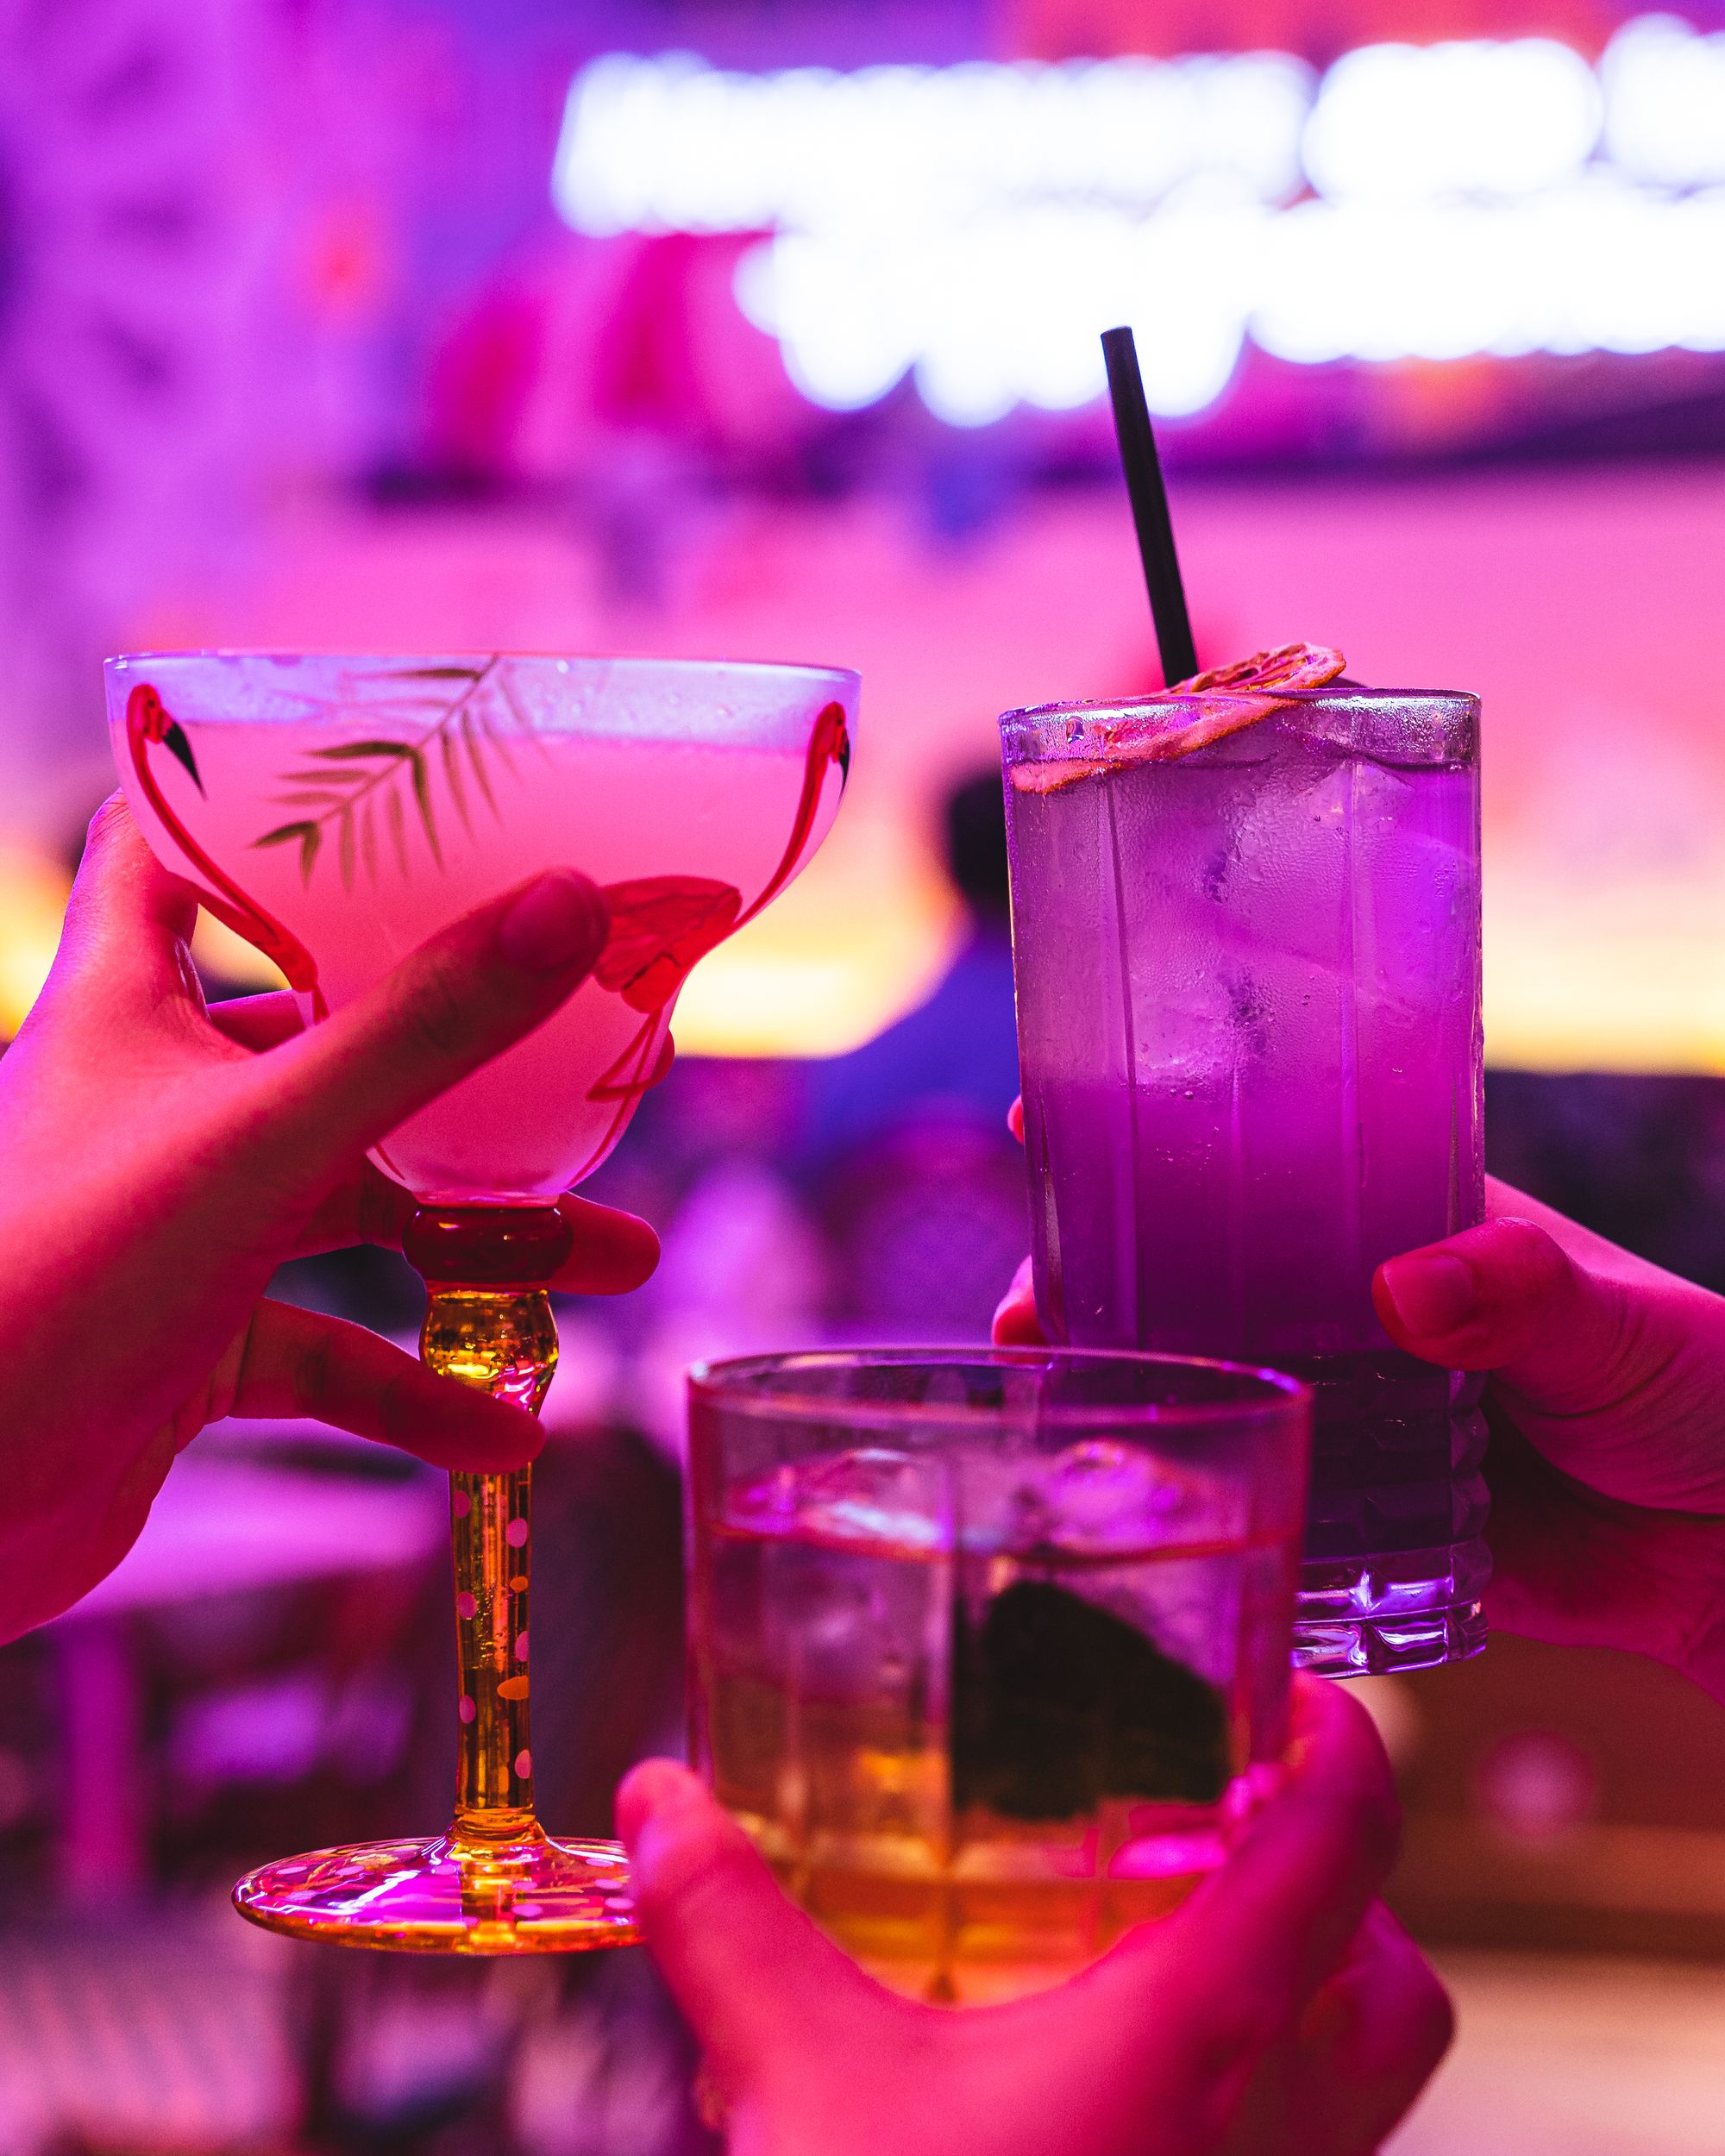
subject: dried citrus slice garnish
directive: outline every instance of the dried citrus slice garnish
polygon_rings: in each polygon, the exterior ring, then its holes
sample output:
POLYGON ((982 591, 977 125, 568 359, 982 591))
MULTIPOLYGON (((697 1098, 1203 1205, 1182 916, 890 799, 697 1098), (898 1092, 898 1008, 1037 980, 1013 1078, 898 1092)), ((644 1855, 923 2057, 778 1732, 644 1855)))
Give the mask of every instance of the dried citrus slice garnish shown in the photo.
POLYGON ((1342 674, 1346 664, 1343 654, 1336 649, 1295 642, 1270 650, 1260 651, 1247 659, 1198 674, 1159 693, 1163 697, 1184 696, 1219 690, 1268 689, 1302 690, 1322 686, 1342 674))
POLYGON ((1101 754, 1022 763, 1011 767, 1012 783, 1019 792, 1056 792, 1125 763, 1175 761, 1262 719, 1283 706, 1289 693, 1322 686, 1345 672, 1345 655, 1334 648, 1294 642, 1190 677, 1164 690, 1137 698, 1101 736, 1101 754), (1155 724, 1162 706, 1197 704, 1198 715, 1182 725, 1155 724))

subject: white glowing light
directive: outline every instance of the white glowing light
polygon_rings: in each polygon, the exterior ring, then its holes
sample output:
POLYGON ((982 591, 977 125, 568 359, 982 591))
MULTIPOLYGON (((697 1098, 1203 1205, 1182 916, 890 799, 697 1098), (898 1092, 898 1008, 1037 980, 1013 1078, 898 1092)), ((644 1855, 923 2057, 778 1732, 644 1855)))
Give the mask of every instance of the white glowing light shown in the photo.
POLYGON ((961 426, 988 423, 1021 403, 1050 411, 1076 408, 1100 395, 1106 385, 1098 333, 1122 318, 1138 324, 1139 357, 1151 411, 1166 417, 1201 411, 1224 389, 1240 354, 1254 284, 1254 263, 1271 221, 1262 209, 1195 207, 1140 223, 1112 210, 1049 206, 973 221, 962 228, 906 230, 890 248, 865 235, 782 235, 753 248, 739 262, 735 289, 747 317, 779 339, 793 380, 816 402, 839 410, 871 403, 913 371, 922 398, 938 417, 961 426), (1170 291, 1181 294, 1177 313, 1162 303, 1170 291))
POLYGON ((1628 173, 1644 181, 1679 188, 1725 180, 1725 31, 1699 36, 1688 25, 1669 16, 1653 16, 1630 22, 1611 41, 1600 65, 1606 100, 1605 141, 1613 161, 1628 173))
POLYGON ((610 54, 586 67, 571 86, 552 178, 552 198, 567 222, 581 231, 806 229, 935 210, 947 221, 1011 203, 1076 198, 1143 210, 1196 177, 1220 180, 1258 200, 1283 201, 1301 187, 1300 142, 1312 91, 1309 70, 1289 55, 1265 53, 1179 60, 872 67, 848 76, 812 68, 756 77, 711 70, 690 53, 643 59, 610 54))
POLYGON ((1313 363, 1347 357, 1379 360, 1608 350, 1631 354, 1673 347, 1725 350, 1725 283, 1693 273, 1697 262, 1725 260, 1725 189, 1671 204, 1604 178, 1589 178, 1513 208, 1449 204, 1389 211, 1380 205, 1308 202, 1275 222, 1262 296, 1249 321, 1252 340, 1279 358, 1313 363))
POLYGON ((1297 363, 1725 347, 1725 32, 1705 38, 1671 16, 1645 16, 1616 34, 1597 70, 1549 39, 1366 46, 1339 58, 1320 83, 1288 54, 783 72, 757 77, 718 72, 688 54, 597 60, 572 85, 552 185, 560 214, 583 232, 760 232, 735 274, 744 315, 778 340, 790 379, 811 401, 840 411, 869 405, 909 376, 931 411, 955 426, 986 425, 1021 405, 1057 412, 1088 404, 1105 386, 1096 332, 1117 320, 1134 324, 1151 408, 1164 417, 1201 411, 1224 392, 1246 342, 1297 363))
POLYGON ((1313 185, 1326 196, 1371 201, 1418 202, 1454 194, 1515 197, 1574 178, 1586 161, 1599 135, 1602 102, 1598 80, 1579 53, 1547 39, 1526 39, 1506 43, 1449 42, 1423 48, 1393 43, 1361 47, 1339 58, 1326 76, 1304 133, 1303 160, 1313 185))

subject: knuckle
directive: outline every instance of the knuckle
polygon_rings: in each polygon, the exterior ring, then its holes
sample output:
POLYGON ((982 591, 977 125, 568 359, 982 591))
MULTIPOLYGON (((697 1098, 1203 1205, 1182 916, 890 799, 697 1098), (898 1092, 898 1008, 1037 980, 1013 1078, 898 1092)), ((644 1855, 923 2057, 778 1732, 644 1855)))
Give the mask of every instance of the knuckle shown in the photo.
POLYGON ((86 849, 98 850, 113 843, 129 819, 129 813, 122 793, 116 789, 98 805, 90 818, 86 829, 86 849))
POLYGON ((460 968, 442 955, 428 955, 401 982, 397 992, 396 1014, 404 1041, 410 1052, 439 1061, 455 1061, 472 1052, 482 1038, 482 1018, 476 1011, 473 984, 460 968))
POLYGON ((332 1348, 329 1334, 320 1331, 310 1335, 299 1350, 294 1363, 294 1396, 301 1413, 315 1418, 329 1400, 333 1383, 332 1348))
POLYGON ((1562 1294, 1572 1284, 1576 1272, 1570 1257, 1546 1230, 1532 1220, 1506 1216, 1489 1222, 1461 1238, 1489 1260, 1491 1273, 1500 1276, 1520 1304, 1545 1303, 1562 1294))

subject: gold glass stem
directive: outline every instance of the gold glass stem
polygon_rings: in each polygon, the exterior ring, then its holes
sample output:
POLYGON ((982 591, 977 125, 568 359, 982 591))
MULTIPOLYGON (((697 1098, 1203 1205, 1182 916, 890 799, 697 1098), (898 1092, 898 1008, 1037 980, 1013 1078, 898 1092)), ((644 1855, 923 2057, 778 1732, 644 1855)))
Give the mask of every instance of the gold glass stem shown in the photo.
MULTIPOLYGON (((502 1475, 451 1474, 451 1507, 460 1690, 459 1759, 454 1833, 455 1840, 481 1846, 537 1836, 533 1810, 529 1687, 529 1587, 530 1539, 530 1469, 502 1475)), ((433 1287, 420 1339, 425 1365, 536 1413, 555 1368, 559 1345, 549 1296, 542 1290, 433 1287)))

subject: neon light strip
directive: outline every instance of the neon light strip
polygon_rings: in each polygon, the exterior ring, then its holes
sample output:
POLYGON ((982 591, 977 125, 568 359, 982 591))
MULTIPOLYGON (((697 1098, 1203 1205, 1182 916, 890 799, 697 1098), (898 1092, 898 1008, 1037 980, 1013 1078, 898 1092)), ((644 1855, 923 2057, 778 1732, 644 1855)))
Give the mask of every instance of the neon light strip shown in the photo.
POLYGON ((1088 403, 1103 387, 1095 331, 1117 319, 1135 323, 1151 406, 1164 416, 1200 411, 1225 389, 1246 341, 1294 362, 1725 348, 1725 33, 1703 37, 1671 16, 1647 16, 1625 26, 1594 69, 1569 47, 1545 39, 1363 47, 1339 58, 1320 81, 1291 55, 1264 53, 1182 60, 727 75, 688 55, 599 60, 572 85, 552 182, 558 210, 577 230, 768 234, 738 264, 737 296, 747 317, 778 338, 790 378, 812 402, 839 410, 874 403, 910 372, 929 408, 954 424, 985 424, 1022 404, 1055 411, 1088 403))

